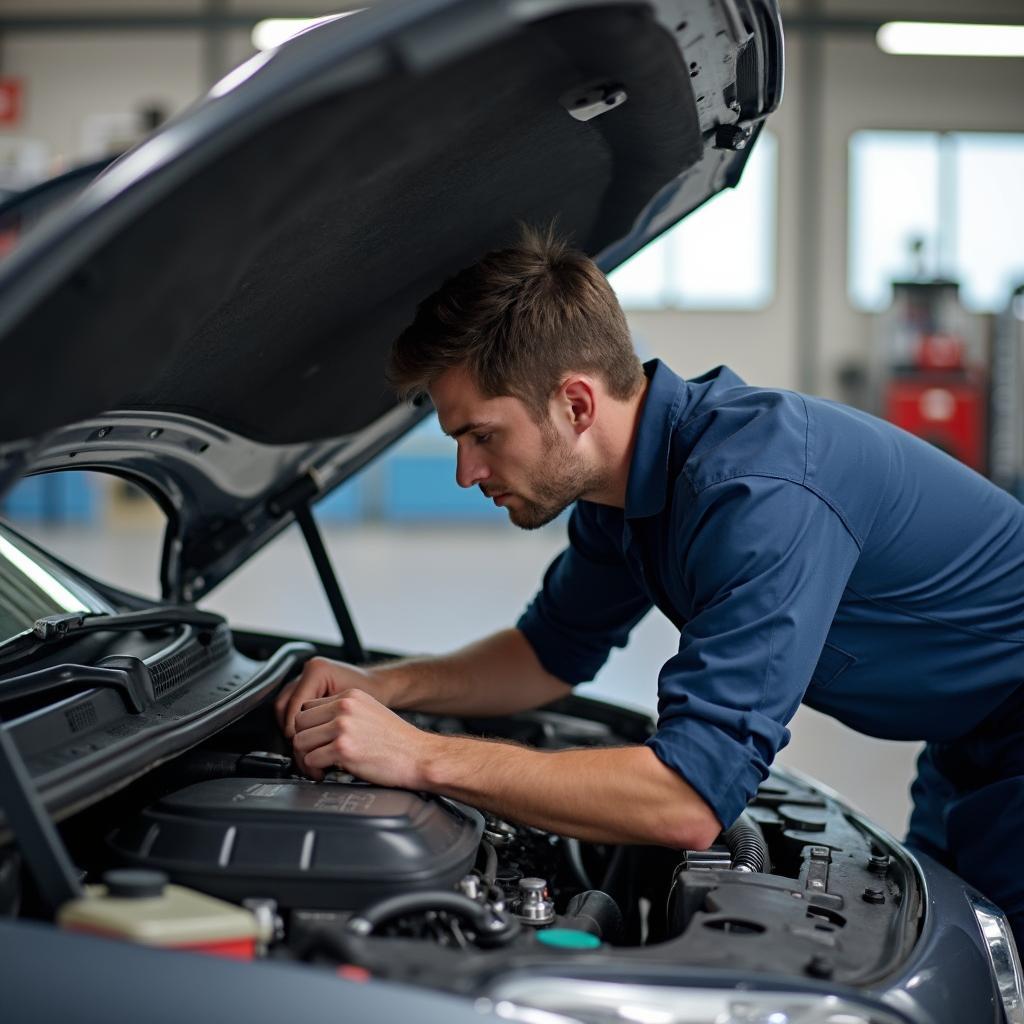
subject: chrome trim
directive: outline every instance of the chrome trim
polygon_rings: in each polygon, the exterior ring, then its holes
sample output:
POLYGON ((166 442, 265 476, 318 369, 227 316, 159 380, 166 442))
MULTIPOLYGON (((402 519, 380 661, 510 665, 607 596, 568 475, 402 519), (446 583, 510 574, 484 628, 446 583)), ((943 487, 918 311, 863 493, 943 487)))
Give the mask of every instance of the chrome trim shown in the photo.
POLYGON ((967 893, 967 899, 977 920, 1003 1006, 1007 1024, 1024 1024, 1024 986, 1021 963, 1015 941, 1006 917, 998 907, 977 893, 967 893))
POLYGON ((529 1020, 523 1009, 599 1024, 715 1024, 722 1022, 750 1024, 905 1024, 906 1018, 872 1000, 833 993, 766 990, 628 983, 565 977, 543 977, 519 975, 498 980, 486 994, 498 1015, 521 1021, 529 1020))

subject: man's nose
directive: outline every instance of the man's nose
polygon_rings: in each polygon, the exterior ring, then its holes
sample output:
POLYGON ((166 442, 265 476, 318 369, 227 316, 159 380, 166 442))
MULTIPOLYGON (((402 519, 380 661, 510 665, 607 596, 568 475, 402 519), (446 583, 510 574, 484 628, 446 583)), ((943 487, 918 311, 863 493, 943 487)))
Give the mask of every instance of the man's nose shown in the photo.
POLYGON ((464 488, 469 488, 487 479, 491 475, 484 461, 473 457, 472 453, 460 449, 457 455, 456 478, 458 485, 464 488))

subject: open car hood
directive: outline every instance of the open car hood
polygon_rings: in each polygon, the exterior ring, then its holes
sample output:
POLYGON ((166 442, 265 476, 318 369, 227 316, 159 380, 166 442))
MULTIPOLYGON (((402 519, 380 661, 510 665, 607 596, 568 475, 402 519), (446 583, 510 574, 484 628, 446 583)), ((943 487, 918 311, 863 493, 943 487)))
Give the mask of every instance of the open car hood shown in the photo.
POLYGON ((782 97, 782 36, 775 0, 679 0, 643 3, 579 3, 542 0, 383 0, 368 10, 321 25, 237 68, 193 106, 110 166, 73 201, 34 230, 0 267, 0 353, 7 381, 0 409, 0 494, 22 475, 71 468, 115 472, 145 487, 169 514, 161 581, 167 599, 197 600, 291 521, 295 509, 334 488, 427 414, 428 408, 398 403, 383 382, 390 342, 413 317, 417 303, 456 270, 512 240, 519 224, 552 221, 607 272, 721 189, 736 184, 762 121, 782 97))

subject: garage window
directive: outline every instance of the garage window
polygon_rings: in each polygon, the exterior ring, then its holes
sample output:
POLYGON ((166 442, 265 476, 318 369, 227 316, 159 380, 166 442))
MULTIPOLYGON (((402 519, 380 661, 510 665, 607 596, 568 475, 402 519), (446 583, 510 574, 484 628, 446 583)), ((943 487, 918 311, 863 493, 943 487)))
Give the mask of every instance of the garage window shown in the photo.
POLYGON ((751 152, 739 185, 733 190, 725 190, 623 264, 608 277, 625 309, 643 310, 666 309, 747 310, 763 308, 771 302, 775 288, 777 139, 763 131, 751 152))
POLYGON ((965 306, 981 313, 1005 309, 1014 286, 1024 282, 1024 251, 1018 242, 1024 232, 1024 192, 1018 186, 1024 179, 1024 134, 1009 133, 862 131, 852 136, 849 148, 850 179, 848 293, 854 307, 872 312, 886 308, 891 300, 891 280, 920 277, 948 277, 959 281, 965 306))

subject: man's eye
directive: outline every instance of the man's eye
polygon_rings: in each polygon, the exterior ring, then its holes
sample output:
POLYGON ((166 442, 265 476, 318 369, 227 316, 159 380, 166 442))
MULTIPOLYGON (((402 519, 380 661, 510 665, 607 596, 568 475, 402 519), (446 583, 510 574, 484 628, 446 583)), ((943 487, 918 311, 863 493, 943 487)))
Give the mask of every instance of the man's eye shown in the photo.
POLYGON ((481 445, 486 444, 491 440, 493 434, 489 433, 484 434, 478 434, 474 435, 476 443, 481 445))

